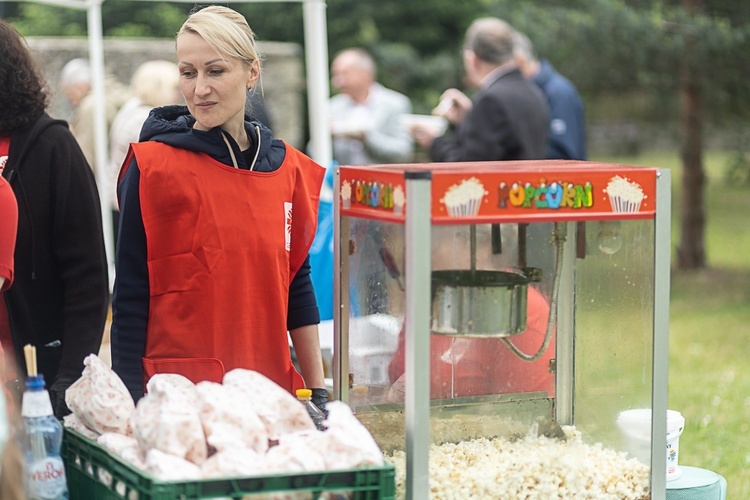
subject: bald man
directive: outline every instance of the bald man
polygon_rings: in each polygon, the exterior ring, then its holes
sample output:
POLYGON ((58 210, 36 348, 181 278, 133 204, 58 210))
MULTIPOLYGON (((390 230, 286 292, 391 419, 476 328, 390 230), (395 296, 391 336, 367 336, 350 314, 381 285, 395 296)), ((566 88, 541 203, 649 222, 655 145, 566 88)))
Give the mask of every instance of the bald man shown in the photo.
POLYGON ((411 113, 411 102, 406 96, 384 87, 376 82, 376 65, 371 55, 365 50, 357 48, 343 50, 335 56, 331 68, 332 85, 338 93, 330 101, 331 121, 334 160, 343 165, 354 165, 409 162, 413 160, 413 139, 403 123, 400 116, 411 113))

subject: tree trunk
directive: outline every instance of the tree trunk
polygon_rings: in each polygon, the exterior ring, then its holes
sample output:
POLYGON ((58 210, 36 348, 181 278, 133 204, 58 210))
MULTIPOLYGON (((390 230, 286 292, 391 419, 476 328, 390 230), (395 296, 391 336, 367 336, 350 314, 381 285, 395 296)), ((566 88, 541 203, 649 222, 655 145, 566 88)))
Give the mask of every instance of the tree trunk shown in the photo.
MULTIPOLYGON (((702 91, 700 79, 695 62, 688 59, 697 53, 694 48, 696 41, 686 34, 685 60, 683 64, 680 93, 681 125, 681 156, 683 167, 681 202, 681 235, 677 253, 679 269, 697 269, 706 267, 706 261, 704 239, 706 218, 704 194, 705 176, 703 165, 703 126, 702 91)), ((690 12, 699 13, 701 6, 701 0, 683 0, 683 4, 690 12)))

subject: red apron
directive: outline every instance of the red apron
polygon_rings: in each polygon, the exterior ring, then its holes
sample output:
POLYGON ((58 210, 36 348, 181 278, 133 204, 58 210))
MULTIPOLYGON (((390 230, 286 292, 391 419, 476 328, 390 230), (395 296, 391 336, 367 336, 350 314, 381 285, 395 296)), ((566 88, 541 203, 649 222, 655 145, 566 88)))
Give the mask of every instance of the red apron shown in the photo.
POLYGON ((225 372, 235 368, 255 369, 291 392, 304 386, 304 382, 292 365, 286 328, 289 285, 305 259, 315 235, 319 195, 324 169, 295 149, 286 144, 286 156, 280 168, 273 172, 256 172, 232 168, 203 154, 175 148, 155 141, 131 145, 140 169, 140 201, 146 237, 150 293, 149 316, 143 365, 145 381, 155 373, 180 373, 195 382, 203 380, 221 382, 225 372))

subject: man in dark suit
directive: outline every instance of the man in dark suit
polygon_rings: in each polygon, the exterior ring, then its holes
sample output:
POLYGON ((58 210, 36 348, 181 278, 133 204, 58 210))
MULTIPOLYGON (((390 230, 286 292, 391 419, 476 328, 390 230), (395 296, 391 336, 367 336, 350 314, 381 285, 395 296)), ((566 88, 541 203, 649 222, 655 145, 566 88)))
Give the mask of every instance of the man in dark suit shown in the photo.
MULTIPOLYGON (((549 126, 549 113, 546 99, 538 87, 523 76, 514 60, 513 28, 498 18, 482 18, 473 22, 466 32, 463 54, 467 82, 477 90, 471 99, 457 89, 447 89, 433 113, 445 117, 452 127, 442 137, 434 137, 428 129, 416 129, 415 140, 428 150, 433 162, 529 160, 545 158, 549 126)), ((439 348, 442 338, 431 339, 431 375, 438 378, 448 369, 452 381, 451 391, 456 388, 464 396, 544 390, 554 392, 554 376, 549 374, 549 361, 554 355, 554 348, 549 348, 542 358, 529 362, 519 360, 500 339, 462 339, 463 356, 446 363, 444 354, 439 348), (477 376, 475 370, 491 366, 484 378, 477 376), (541 384, 535 387, 527 384, 541 384)), ((529 327, 513 343, 528 342, 538 348, 546 335, 550 304, 544 294, 534 290, 529 293, 528 320, 529 327)), ((527 255, 529 264, 545 270, 552 269, 549 248, 551 230, 548 224, 531 224, 525 234, 532 251, 527 255)), ((388 370, 393 384, 388 397, 397 402, 399 396, 399 360, 398 350, 388 370)), ((454 396, 439 393, 434 382, 430 395, 435 398, 454 396)), ((500 226, 494 226, 489 233, 501 238, 500 226)), ((437 248, 438 235, 433 233, 433 248, 437 248)), ((512 245, 500 244, 506 253, 512 245)))
POLYGON ((427 130, 418 128, 415 132, 415 139, 428 150, 432 160, 438 162, 480 161, 545 159, 549 124, 549 112, 545 97, 536 85, 526 79, 520 71, 514 60, 512 27, 502 20, 495 18, 481 18, 473 22, 466 33, 463 54, 467 82, 478 89, 471 100, 458 89, 449 89, 443 93, 440 104, 432 113, 445 117, 451 125, 450 130, 442 137, 435 137, 427 130))

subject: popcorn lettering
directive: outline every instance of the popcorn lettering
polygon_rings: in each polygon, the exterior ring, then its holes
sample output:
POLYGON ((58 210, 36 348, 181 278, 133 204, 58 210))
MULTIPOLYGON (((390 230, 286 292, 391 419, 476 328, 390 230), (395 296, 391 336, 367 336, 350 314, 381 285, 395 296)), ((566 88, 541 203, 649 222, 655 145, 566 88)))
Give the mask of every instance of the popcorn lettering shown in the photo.
MULTIPOLYGON (((341 189, 341 196, 345 208, 348 208, 352 202, 372 208, 389 209, 394 209, 394 187, 389 184, 385 184, 377 182, 358 181, 352 181, 353 189, 349 181, 343 181, 341 189)), ((399 189, 398 185, 395 189, 399 189)))
POLYGON ((574 184, 567 182, 553 182, 548 185, 543 179, 537 187, 529 183, 522 185, 514 182, 511 186, 502 181, 498 187, 498 208, 525 208, 548 209, 556 210, 562 208, 571 208, 576 209, 593 207, 593 188, 590 183, 580 184, 574 184))

